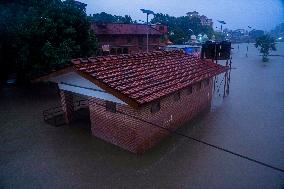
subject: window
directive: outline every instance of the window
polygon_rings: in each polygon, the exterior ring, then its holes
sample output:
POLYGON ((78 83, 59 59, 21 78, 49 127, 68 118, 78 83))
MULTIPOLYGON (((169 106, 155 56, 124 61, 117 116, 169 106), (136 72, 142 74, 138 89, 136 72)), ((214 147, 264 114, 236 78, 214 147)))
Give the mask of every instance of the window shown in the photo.
POLYGON ((116 113, 116 103, 108 101, 106 101, 106 111, 114 113, 116 113))
POLYGON ((115 49, 113 48, 111 48, 110 53, 111 55, 115 55, 116 53, 115 49))
POLYGON ((192 86, 188 87, 186 90, 187 94, 191 94, 192 92, 192 86))
POLYGON ((200 82, 196 84, 195 87, 195 91, 199 91, 201 88, 201 82, 200 82))
POLYGON ((128 48, 123 48, 123 54, 128 54, 128 48))
POLYGON ((155 113, 159 111, 160 109, 160 103, 158 100, 157 102, 153 102, 151 106, 151 113, 155 113))
POLYGON ((127 43, 130 44, 131 44, 132 40, 129 36, 127 39, 127 43))
POLYGON ((205 87, 209 85, 209 79, 207 79, 203 81, 203 87, 205 87))
POLYGON ((139 37, 138 40, 139 45, 143 45, 143 37, 139 37))
POLYGON ((122 49, 121 48, 117 48, 117 54, 122 54, 122 49))
POLYGON ((152 38, 152 42, 154 43, 158 43, 158 38, 154 38, 156 37, 152 38))
POLYGON ((176 92, 174 95, 174 101, 179 101, 180 99, 180 92, 176 92))

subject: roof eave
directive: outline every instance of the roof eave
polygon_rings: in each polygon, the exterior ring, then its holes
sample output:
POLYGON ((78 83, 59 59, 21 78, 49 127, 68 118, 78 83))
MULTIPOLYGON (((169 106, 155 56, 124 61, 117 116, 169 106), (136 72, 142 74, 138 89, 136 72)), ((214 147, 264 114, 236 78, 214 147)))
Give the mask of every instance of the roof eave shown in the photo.
POLYGON ((72 65, 70 66, 69 66, 65 68, 58 70, 43 76, 36 78, 31 80, 31 83, 35 83, 48 81, 51 78, 67 73, 74 71, 74 69, 72 65))
POLYGON ((102 82, 85 73, 75 69, 76 73, 77 73, 84 78, 95 84, 102 89, 116 97, 130 106, 135 109, 137 109, 142 106, 134 100, 125 95, 114 89, 102 82))

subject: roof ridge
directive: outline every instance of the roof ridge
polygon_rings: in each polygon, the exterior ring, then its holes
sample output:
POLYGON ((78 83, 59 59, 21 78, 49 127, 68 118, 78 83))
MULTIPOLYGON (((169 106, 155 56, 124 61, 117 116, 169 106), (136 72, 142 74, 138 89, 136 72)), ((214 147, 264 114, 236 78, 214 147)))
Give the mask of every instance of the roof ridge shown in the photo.
POLYGON ((75 65, 77 65, 81 63, 87 63, 91 62, 92 63, 96 62, 98 63, 104 61, 114 60, 126 58, 130 58, 147 57, 152 57, 165 55, 170 56, 168 55, 182 54, 186 55, 186 53, 182 50, 181 50, 163 51, 165 50, 161 51, 153 51, 146 53, 148 52, 141 52, 130 54, 111 55, 104 56, 100 56, 85 58, 81 58, 71 59, 71 63, 75 65))

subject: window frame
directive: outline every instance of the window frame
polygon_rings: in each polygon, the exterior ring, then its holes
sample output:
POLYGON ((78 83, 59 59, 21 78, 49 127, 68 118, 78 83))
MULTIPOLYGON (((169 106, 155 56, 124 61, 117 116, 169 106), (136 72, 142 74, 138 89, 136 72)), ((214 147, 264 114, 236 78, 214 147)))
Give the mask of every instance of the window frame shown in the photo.
POLYGON ((181 95, 180 91, 176 92, 175 92, 173 96, 173 99, 175 102, 180 100, 181 99, 181 95))
POLYGON ((201 83, 202 82, 199 82, 195 84, 195 91, 200 91, 202 86, 201 83))
POLYGON ((186 93, 189 95, 193 93, 193 88, 194 87, 190 86, 186 88, 186 93))
POLYGON ((151 110, 150 108, 151 113, 155 113, 160 111, 161 107, 160 101, 154 101, 156 102, 152 102, 151 105, 151 110))
POLYGON ((105 102, 106 106, 106 110, 107 112, 116 113, 117 112, 116 107, 116 103, 114 102, 109 101, 105 101, 106 103, 105 102))

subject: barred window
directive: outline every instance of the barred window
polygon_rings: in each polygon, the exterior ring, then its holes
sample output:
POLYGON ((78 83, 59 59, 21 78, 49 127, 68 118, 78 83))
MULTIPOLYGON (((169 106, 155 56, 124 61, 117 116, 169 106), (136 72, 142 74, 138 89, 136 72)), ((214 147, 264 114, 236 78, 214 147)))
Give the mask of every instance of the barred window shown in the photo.
POLYGON ((186 90, 187 94, 191 94, 192 92, 192 86, 188 87, 186 90))
POLYGON ((207 79, 203 81, 203 87, 205 87, 209 85, 209 79, 207 79))
POLYGON ((116 103, 108 101, 106 101, 106 111, 114 113, 116 113, 116 103))
POLYGON ((158 101, 154 102, 153 102, 151 106, 151 113, 155 113, 159 111, 161 107, 160 106, 160 102, 158 101))
POLYGON ((174 101, 179 101, 180 99, 180 92, 176 92, 174 95, 174 101))
POLYGON ((195 91, 199 91, 201 88, 201 82, 200 82, 196 84, 195 87, 195 91))

